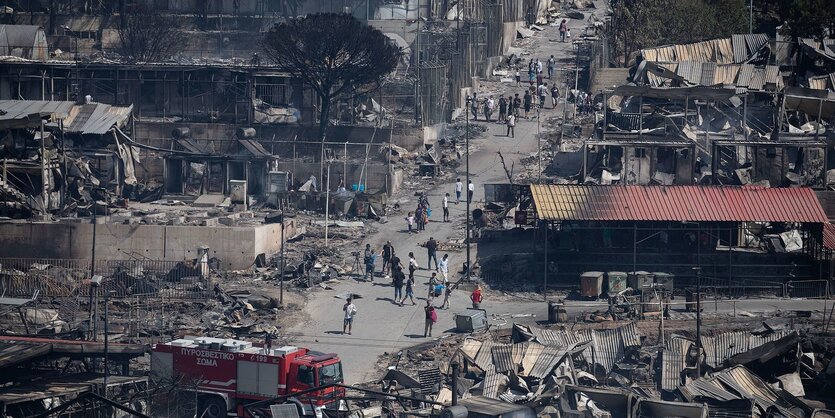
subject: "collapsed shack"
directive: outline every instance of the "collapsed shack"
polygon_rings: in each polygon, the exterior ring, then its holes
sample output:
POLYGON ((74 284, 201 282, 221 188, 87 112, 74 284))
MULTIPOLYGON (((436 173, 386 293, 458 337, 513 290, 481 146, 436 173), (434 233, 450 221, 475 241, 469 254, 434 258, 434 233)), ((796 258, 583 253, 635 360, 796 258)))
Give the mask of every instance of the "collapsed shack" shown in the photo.
POLYGON ((0 189, 0 209, 3 215, 19 218, 29 217, 34 214, 47 215, 79 209, 91 214, 94 201, 111 200, 109 193, 117 197, 137 197, 144 192, 144 186, 138 185, 135 170, 139 160, 137 151, 130 146, 130 139, 122 132, 131 114, 132 106, 120 107, 88 102, 82 104, 60 101, 33 101, 1 100, 0 105, 0 129, 3 133, 0 155, 3 161, 0 189))
MULTIPOLYGON (((130 373, 129 362, 145 355, 147 347, 140 344, 120 344, 110 343, 106 352, 104 342, 15 337, 0 337, 0 367, 3 371, 0 392, 0 410, 7 417, 28 417, 41 414, 89 394, 96 394, 141 412, 147 411, 147 377, 130 373), (108 371, 104 372, 103 365, 108 365, 108 371), (107 357, 107 364, 101 361, 107 357)), ((63 412, 89 416, 103 406, 97 402, 82 401, 72 404, 63 412)))
POLYGON ((816 335, 790 329, 784 324, 769 322, 753 332, 745 331, 712 332, 701 337, 703 351, 699 353, 693 340, 685 331, 658 342, 640 334, 635 321, 606 329, 550 329, 514 324, 510 336, 471 335, 409 352, 410 361, 399 368, 389 369, 382 382, 396 380, 431 400, 449 405, 452 399, 452 382, 457 382, 461 404, 472 398, 477 404, 489 399, 530 407, 539 415, 559 413, 563 417, 632 417, 655 416, 699 417, 710 416, 778 416, 811 417, 814 411, 832 407, 831 388, 835 381, 832 343, 816 335), (454 380, 452 374, 459 367, 460 373, 454 380), (703 375, 698 376, 699 362, 703 375))

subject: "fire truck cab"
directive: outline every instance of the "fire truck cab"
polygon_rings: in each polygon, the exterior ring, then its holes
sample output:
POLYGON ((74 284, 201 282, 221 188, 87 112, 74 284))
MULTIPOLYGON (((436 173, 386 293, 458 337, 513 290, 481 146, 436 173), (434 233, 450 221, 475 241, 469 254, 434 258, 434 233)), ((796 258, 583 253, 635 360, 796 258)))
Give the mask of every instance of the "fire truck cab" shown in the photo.
MULTIPOLYGON (((180 380, 180 390, 196 392, 198 413, 207 418, 225 417, 233 413, 237 416, 244 417, 244 407, 249 403, 295 393, 320 386, 343 382, 342 365, 337 355, 314 352, 304 348, 289 346, 269 349, 255 346, 250 342, 239 340, 202 337, 188 337, 154 345, 151 360, 151 379, 160 382, 180 380)), ((337 409, 345 388, 331 387, 287 399, 298 406, 300 414, 318 416, 322 407, 337 409)))

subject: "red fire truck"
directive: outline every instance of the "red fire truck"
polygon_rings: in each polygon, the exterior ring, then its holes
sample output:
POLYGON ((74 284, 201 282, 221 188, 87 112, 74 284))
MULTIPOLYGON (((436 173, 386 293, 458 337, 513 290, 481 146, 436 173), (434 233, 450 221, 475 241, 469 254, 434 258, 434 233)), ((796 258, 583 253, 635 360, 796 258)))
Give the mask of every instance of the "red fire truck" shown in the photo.
MULTIPOLYGON (((244 408, 249 403, 295 393, 316 387, 343 382, 342 365, 337 355, 314 352, 307 349, 290 346, 269 349, 255 346, 250 342, 238 340, 202 337, 189 337, 153 346, 151 362, 151 380, 162 382, 181 379, 180 389, 197 392, 198 415, 208 418, 226 417, 230 413, 240 417, 245 417, 244 408)), ((301 415, 319 415, 323 407, 337 409, 345 388, 331 387, 289 398, 288 402, 296 403, 301 415)))

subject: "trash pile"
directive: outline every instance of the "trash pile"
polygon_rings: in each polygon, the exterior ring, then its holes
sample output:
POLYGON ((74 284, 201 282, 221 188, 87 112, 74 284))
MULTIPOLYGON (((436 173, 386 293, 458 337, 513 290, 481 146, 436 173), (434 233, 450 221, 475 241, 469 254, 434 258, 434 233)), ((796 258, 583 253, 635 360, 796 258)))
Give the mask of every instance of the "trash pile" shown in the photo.
POLYGON ((399 372, 402 380, 417 382, 424 393, 426 376, 440 374, 429 400, 447 403, 451 400, 451 363, 459 363, 458 390, 460 398, 483 397, 526 406, 539 415, 559 413, 563 416, 608 417, 667 416, 686 417, 723 416, 758 416, 811 417, 817 409, 819 415, 834 402, 830 392, 835 382, 835 362, 832 343, 817 335, 798 331, 776 321, 767 321, 757 330, 720 332, 701 336, 701 352, 695 339, 687 335, 675 334, 656 344, 641 336, 635 322, 608 329, 550 329, 514 324, 510 337, 493 339, 489 333, 441 339, 432 347, 399 353, 398 360, 386 373, 399 372))

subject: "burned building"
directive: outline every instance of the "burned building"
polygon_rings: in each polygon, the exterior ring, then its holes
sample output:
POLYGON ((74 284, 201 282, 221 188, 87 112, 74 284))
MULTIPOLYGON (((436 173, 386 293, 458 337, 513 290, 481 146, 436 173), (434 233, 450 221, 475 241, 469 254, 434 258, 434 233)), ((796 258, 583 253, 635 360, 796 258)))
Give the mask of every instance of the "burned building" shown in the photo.
POLYGON ((676 276, 675 287, 685 288, 695 283, 695 268, 701 269, 703 281, 723 292, 734 292, 748 283, 756 282, 769 287, 769 291, 782 294, 785 280, 827 279, 831 274, 822 256, 826 250, 823 226, 829 222, 815 194, 808 188, 766 188, 759 186, 651 186, 629 185, 594 186, 572 185, 531 185, 535 216, 547 229, 546 259, 558 267, 549 271, 550 283, 575 283, 583 271, 666 272, 676 276))

